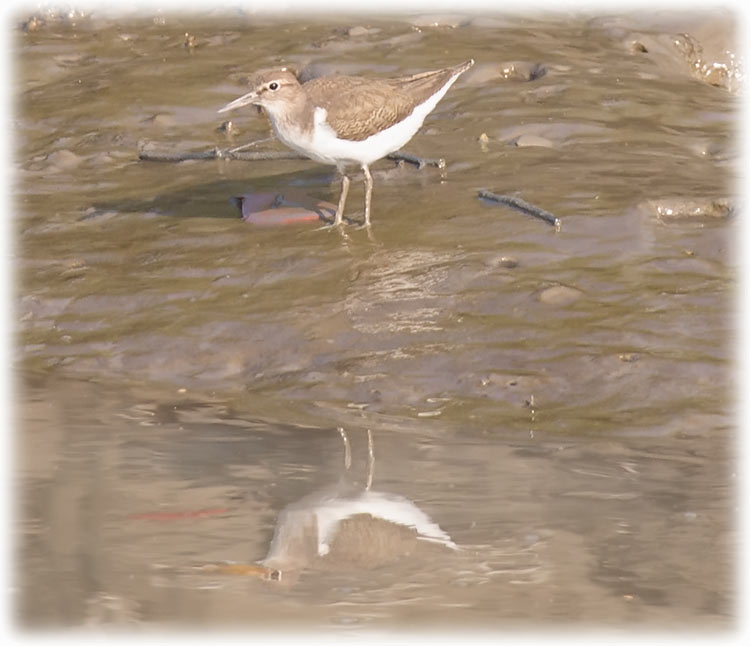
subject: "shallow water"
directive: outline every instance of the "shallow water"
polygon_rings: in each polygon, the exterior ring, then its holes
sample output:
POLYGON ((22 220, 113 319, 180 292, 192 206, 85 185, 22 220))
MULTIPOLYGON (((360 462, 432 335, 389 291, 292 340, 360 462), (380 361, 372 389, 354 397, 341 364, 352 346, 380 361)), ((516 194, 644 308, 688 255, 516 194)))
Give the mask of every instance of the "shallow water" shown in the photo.
MULTIPOLYGON (((16 31, 16 113, 15 280, 17 288, 18 618, 23 626, 202 624, 208 626, 367 628, 422 626, 537 628, 545 624, 727 628, 734 611, 733 309, 735 217, 717 208, 718 217, 691 215, 690 205, 734 204, 736 94, 698 78, 673 42, 674 34, 690 32, 711 51, 713 27, 730 42, 727 14, 703 20, 688 16, 407 17, 282 21, 245 14, 213 13, 188 17, 88 16, 52 19, 16 31), (233 117, 236 134, 221 132, 217 109, 243 92, 242 76, 278 62, 357 74, 400 75, 456 63, 472 56, 478 65, 457 82, 406 149, 417 155, 446 158, 446 169, 375 165, 372 234, 350 226, 342 233, 305 225, 261 229, 241 221, 229 198, 246 192, 299 190, 335 202, 339 185, 330 168, 305 161, 148 163, 137 160, 139 141, 191 151, 267 138, 268 124, 251 110, 233 117), (428 515, 460 549, 453 550, 404 534, 366 512, 350 525, 349 553, 299 562, 281 582, 200 570, 201 564, 258 561, 265 556, 284 508, 342 480, 361 492, 367 476, 367 428, 373 433, 372 493, 387 495, 428 515), (559 216, 563 230, 476 198, 480 188, 521 197, 559 216), (352 446, 352 468, 346 472, 339 426, 352 446)), ((355 179, 348 201, 351 216, 361 216, 362 184, 355 179)))

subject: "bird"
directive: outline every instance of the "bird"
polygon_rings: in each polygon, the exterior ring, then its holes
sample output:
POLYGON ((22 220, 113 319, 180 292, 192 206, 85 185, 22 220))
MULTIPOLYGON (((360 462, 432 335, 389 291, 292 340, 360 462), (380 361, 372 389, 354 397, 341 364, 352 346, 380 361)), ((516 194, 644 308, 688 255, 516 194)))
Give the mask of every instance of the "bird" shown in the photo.
POLYGON ((294 584, 304 570, 344 571, 354 569, 370 569, 411 556, 432 559, 463 551, 446 532, 412 501, 400 495, 372 490, 374 466, 374 445, 371 432, 367 430, 368 456, 365 484, 352 482, 348 477, 351 466, 351 450, 348 437, 343 427, 338 427, 344 446, 344 476, 337 483, 323 487, 284 507, 278 516, 272 540, 265 558, 255 563, 236 563, 204 564, 199 568, 204 571, 246 576, 294 584))
POLYGON ((373 182, 369 167, 372 163, 402 148, 420 130, 425 118, 436 106, 462 73, 471 68, 475 61, 471 59, 458 65, 396 78, 370 78, 340 75, 318 77, 302 83, 287 66, 260 70, 250 79, 250 91, 222 107, 218 112, 222 113, 249 105, 259 106, 269 118, 276 137, 289 148, 319 163, 336 166, 342 178, 341 192, 332 225, 341 225, 350 183, 347 167, 356 164, 363 170, 365 183, 364 226, 371 227, 371 201, 373 182))

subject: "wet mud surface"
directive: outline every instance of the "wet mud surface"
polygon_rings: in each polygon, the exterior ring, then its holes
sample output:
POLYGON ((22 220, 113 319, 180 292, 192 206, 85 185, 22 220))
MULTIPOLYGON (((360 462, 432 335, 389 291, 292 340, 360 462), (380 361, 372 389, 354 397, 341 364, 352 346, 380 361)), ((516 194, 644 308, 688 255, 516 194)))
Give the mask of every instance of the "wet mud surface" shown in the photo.
MULTIPOLYGON (((459 630, 566 625, 726 629, 734 616, 734 381, 739 71, 730 13, 585 16, 427 15, 286 20, 217 12, 190 16, 20 15, 14 29, 14 255, 18 589, 16 615, 19 626, 181 626, 356 629, 445 625, 459 630), (230 128, 216 111, 243 91, 243 79, 254 70, 283 62, 311 76, 333 73, 396 77, 472 59, 478 61, 451 89, 405 149, 415 155, 446 160, 445 169, 382 161, 374 165, 372 229, 325 230, 320 221, 261 227, 240 217, 236 196, 295 195, 314 204, 336 202, 340 183, 331 168, 303 160, 139 162, 144 141, 189 152, 268 139, 268 123, 252 109, 236 114, 230 128), (560 217, 561 229, 477 197, 481 189, 520 198, 560 217), (281 572, 280 580, 265 578, 250 566, 265 559, 281 572)), ((353 180, 347 208, 361 216, 362 177, 353 180)), ((284 150, 271 139, 252 149, 284 150)))

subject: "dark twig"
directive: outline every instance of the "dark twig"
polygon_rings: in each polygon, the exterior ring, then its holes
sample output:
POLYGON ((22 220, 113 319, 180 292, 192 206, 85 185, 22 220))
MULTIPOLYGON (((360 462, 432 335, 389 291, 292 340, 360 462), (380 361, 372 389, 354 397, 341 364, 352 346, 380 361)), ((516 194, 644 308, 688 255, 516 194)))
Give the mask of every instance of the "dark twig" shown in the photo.
MULTIPOLYGON (((242 152, 236 149, 222 149, 216 148, 204 151, 188 152, 175 152, 157 149, 151 144, 146 144, 139 147, 138 158, 142 161, 171 162, 178 162, 190 160, 209 160, 222 159, 246 161, 294 160, 307 158, 296 153, 288 151, 242 152)), ((390 160, 407 162, 417 166, 420 170, 426 166, 433 166, 439 168, 445 168, 446 163, 444 159, 426 159, 404 152, 397 152, 387 156, 390 160)))
POLYGON ((404 152, 397 152, 387 155, 388 160, 401 161, 411 163, 417 166, 419 170, 423 169, 426 166, 433 166, 442 169, 446 167, 446 160, 441 158, 435 159, 429 159, 423 158, 404 152))
POLYGON ((506 195, 499 195, 483 189, 478 192, 478 198, 490 200, 517 210, 523 213, 540 219, 554 226, 556 231, 560 232, 562 224, 559 218, 549 212, 522 200, 522 199, 506 195))
POLYGON ((143 161, 176 162, 191 160, 204 160, 225 159, 249 161, 262 161, 286 159, 303 159, 305 158, 293 152, 279 151, 255 152, 235 152, 231 150, 223 150, 216 148, 208 151, 186 152, 171 152, 163 150, 152 150, 146 146, 139 150, 139 159, 143 161))

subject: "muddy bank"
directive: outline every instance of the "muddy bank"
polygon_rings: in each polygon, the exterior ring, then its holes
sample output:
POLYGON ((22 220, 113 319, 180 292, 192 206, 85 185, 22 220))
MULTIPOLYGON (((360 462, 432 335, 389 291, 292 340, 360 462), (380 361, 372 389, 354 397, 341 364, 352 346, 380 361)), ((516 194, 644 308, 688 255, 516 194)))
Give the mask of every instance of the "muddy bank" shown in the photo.
MULTIPOLYGON (((306 22, 219 11, 189 16, 49 12, 17 17, 14 34, 14 301, 20 553, 18 615, 24 625, 284 625, 289 619, 326 628, 403 626, 412 617, 449 624, 535 627, 549 619, 570 625, 727 627, 733 611, 734 304, 737 254, 737 89, 742 80, 731 13, 586 16, 444 15, 324 17, 306 22), (305 160, 144 162, 137 158, 144 141, 191 152, 258 142, 252 149, 281 151, 263 118, 250 109, 227 125, 217 109, 241 93, 247 73, 281 62, 304 70, 393 77, 469 60, 477 65, 451 89, 406 149, 417 156, 446 159, 444 168, 381 161, 374 166, 373 232, 324 230, 319 222, 264 228, 242 219, 233 198, 245 195, 301 195, 312 204, 336 201, 340 184, 331 169, 305 160), (293 586, 190 569, 217 562, 255 563, 267 555, 281 511, 343 477, 339 425, 349 433, 360 487, 368 428, 375 442, 374 492, 437 525, 462 551, 423 555, 408 524, 389 528, 404 550, 380 568, 303 569, 293 586), (561 229, 479 197, 480 189, 517 197, 561 218, 561 229)), ((343 522, 355 534, 376 532, 359 518, 343 522)), ((348 203, 362 204, 362 183, 355 180, 348 203)))

